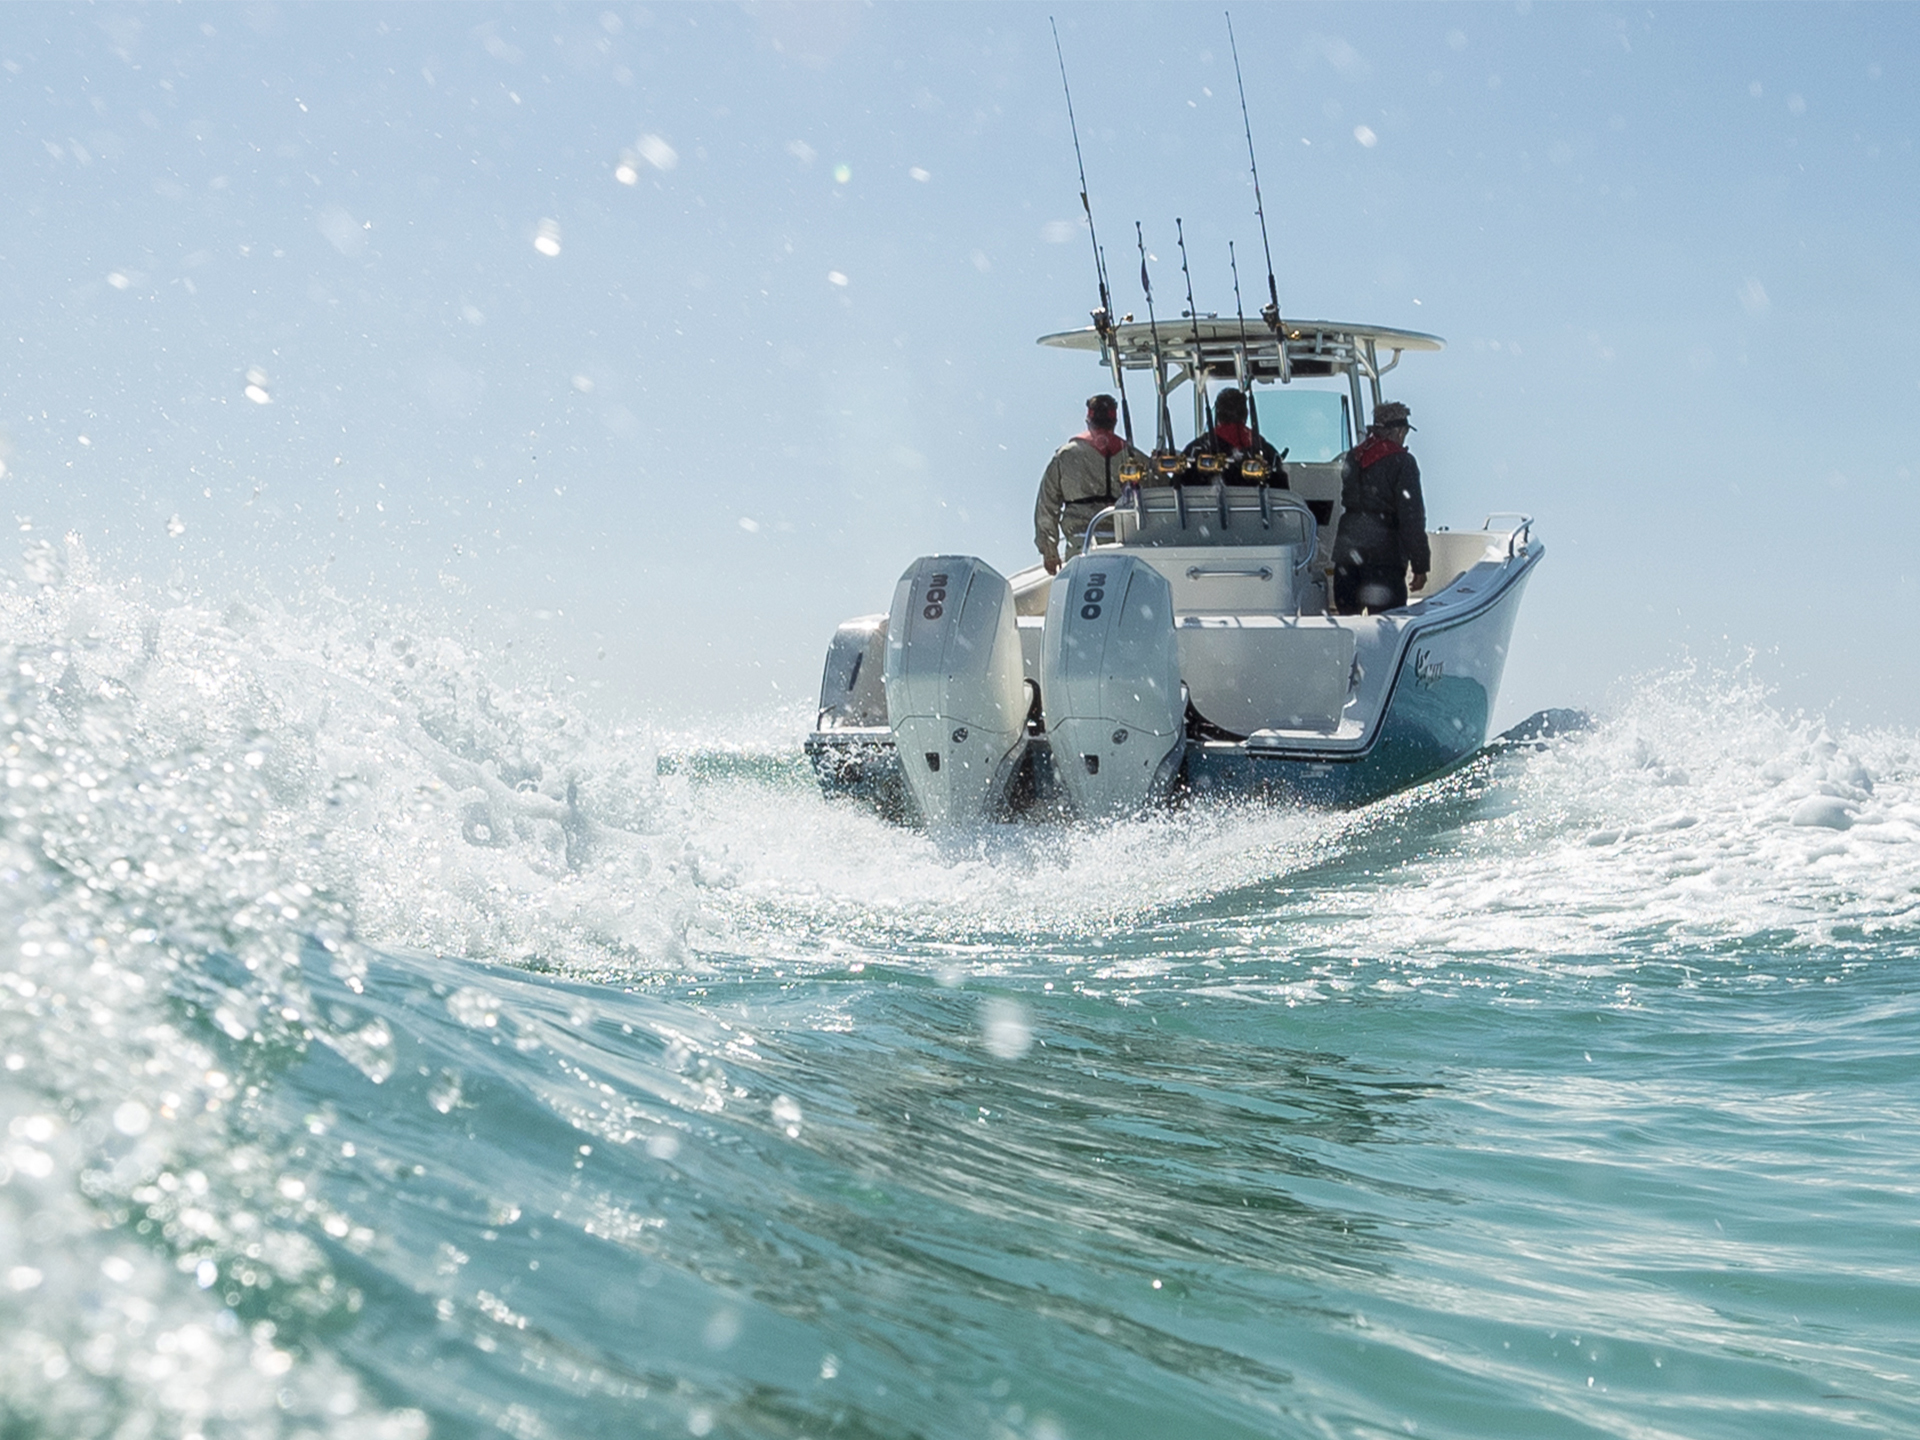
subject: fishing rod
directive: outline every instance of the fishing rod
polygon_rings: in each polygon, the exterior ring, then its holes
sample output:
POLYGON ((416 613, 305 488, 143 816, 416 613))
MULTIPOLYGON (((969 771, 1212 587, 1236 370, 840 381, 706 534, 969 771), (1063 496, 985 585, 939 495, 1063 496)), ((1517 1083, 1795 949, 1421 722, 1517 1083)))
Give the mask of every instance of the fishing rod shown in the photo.
POLYGON ((1064 57, 1055 22, 1050 17, 1069 118, 1080 182, 1080 197, 1087 222, 1095 260, 1100 307, 1091 313, 1095 329, 1109 358, 1113 378, 1120 400, 1125 439, 1130 447, 1133 443, 1133 428, 1119 352, 1113 336, 1113 315, 1106 267, 1092 216, 1084 165, 1064 62, 1064 57))
POLYGON ((1176 216, 1176 234, 1186 288, 1194 351, 1192 374, 1196 390, 1196 424, 1203 434, 1211 434, 1214 426, 1211 398, 1207 388, 1205 367, 1202 356, 1202 345, 1181 219, 1176 216))
POLYGON ((1245 319, 1238 276, 1234 242, 1229 239, 1229 256, 1236 306, 1236 317, 1239 335, 1236 350, 1236 382, 1248 402, 1250 428, 1257 441, 1260 435, 1257 407, 1253 403, 1251 368, 1247 351, 1245 319))
POLYGON ((1278 341, 1280 378, 1284 384, 1291 378, 1285 339, 1281 326, 1281 318, 1267 228, 1242 74, 1229 10, 1225 13, 1243 118, 1256 197, 1256 212, 1259 219, 1266 262, 1270 301, 1261 314, 1278 341))
MULTIPOLYGON (((1254 440, 1254 454, 1242 462, 1241 472, 1243 484, 1251 466, 1260 486, 1268 483, 1257 404, 1253 392, 1253 368, 1247 351, 1245 318, 1238 279, 1234 243, 1229 240, 1230 268, 1232 272, 1239 337, 1236 353, 1236 378, 1247 403, 1249 424, 1254 440)), ((1290 450, 1279 451, 1279 458, 1283 463, 1290 450)))
POLYGON ((1136 235, 1140 258, 1140 277, 1149 314, 1150 336, 1153 355, 1158 409, 1156 447, 1155 455, 1156 461, 1171 451, 1172 426, 1168 409, 1163 354, 1158 333, 1141 222, 1136 221, 1136 235))

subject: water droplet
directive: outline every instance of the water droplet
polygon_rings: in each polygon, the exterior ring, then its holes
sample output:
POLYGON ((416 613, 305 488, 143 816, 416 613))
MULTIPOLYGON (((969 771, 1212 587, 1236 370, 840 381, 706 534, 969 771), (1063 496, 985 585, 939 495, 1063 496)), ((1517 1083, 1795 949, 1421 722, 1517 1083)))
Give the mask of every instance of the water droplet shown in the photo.
POLYGON ((711 1316, 704 1329, 703 1338, 708 1348, 716 1351, 728 1349, 738 1338, 741 1328, 741 1319, 739 1313, 730 1309, 722 1309, 711 1316))
POLYGON ((450 1070, 443 1070, 435 1084, 429 1089, 428 1100, 433 1109, 444 1116, 462 1104, 463 1095, 460 1077, 450 1070))
POLYGON ((678 153, 663 137, 653 134, 646 134, 641 136, 636 145, 637 156, 658 170, 665 172, 675 168, 678 161, 678 153))
POLYGON ((455 1019, 472 1028, 496 1028, 499 1023, 499 999, 488 992, 477 987, 462 987, 447 999, 447 1008, 455 1019))
POLYGON ((772 1103, 771 1110, 774 1121, 784 1127, 789 1138, 797 1138, 800 1133, 803 1116, 801 1108, 794 1100, 785 1095, 778 1095, 772 1103))
POLYGON ((1033 1037, 1027 1009, 1011 999, 995 998, 987 1001, 982 1008, 981 1020, 983 1037, 989 1052, 1000 1059, 1011 1060, 1024 1056, 1032 1047, 1033 1037))

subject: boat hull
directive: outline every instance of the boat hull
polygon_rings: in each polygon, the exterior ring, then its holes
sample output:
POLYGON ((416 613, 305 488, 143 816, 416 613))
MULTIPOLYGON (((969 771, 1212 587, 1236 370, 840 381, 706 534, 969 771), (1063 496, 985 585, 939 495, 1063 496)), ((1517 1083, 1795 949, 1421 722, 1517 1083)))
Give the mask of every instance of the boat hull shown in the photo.
POLYGON ((1193 794, 1257 798, 1322 806, 1363 805, 1438 776, 1471 758, 1486 742, 1519 603, 1532 567, 1529 563, 1480 610, 1435 625, 1412 628, 1404 640, 1381 720, 1369 746, 1350 757, 1306 747, 1235 742, 1205 742, 1189 747, 1183 780, 1193 794))

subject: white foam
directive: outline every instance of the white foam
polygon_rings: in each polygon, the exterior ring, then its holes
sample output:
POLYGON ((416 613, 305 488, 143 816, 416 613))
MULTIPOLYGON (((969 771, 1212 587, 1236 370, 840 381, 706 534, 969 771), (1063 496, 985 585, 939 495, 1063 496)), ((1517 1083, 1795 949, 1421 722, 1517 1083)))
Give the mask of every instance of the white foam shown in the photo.
POLYGON ((130 1433, 197 1433, 205 1422, 261 1433, 424 1436, 422 1416, 375 1406, 320 1348, 297 1360, 268 1322, 240 1323, 267 1295, 309 1317, 358 1306, 311 1237, 372 1243, 359 1221, 333 1210, 295 1173, 298 1135, 257 1137, 247 1121, 278 1049, 322 1042, 379 1081, 391 1069, 392 1038, 381 1021, 316 1006, 302 978, 302 950, 318 940, 351 988, 366 968, 361 941, 605 969, 678 964, 697 882, 678 830, 665 827, 649 746, 596 728, 550 695, 494 686, 472 653, 387 611, 336 606, 313 613, 147 601, 136 588, 104 584, 72 541, 61 555, 36 554, 38 580, 0 590, 0 738, 0 893, 14 922, 0 945, 0 1379, 13 1411, 48 1433, 87 1433, 123 1422, 130 1433))
MULTIPOLYGON (((1357 812, 1198 808, 1109 826, 1003 827, 944 842, 818 795, 797 756, 804 714, 776 711, 674 742, 728 752, 735 778, 656 777, 654 736, 596 723, 555 693, 510 682, 474 651, 399 612, 332 601, 305 610, 165 601, 102 581, 76 547, 35 553, 32 581, 0 591, 5 674, 0 891, 16 921, 0 949, 0 1250, 0 1387, 34 1397, 41 1429, 71 1431, 70 1417, 122 1413, 155 1430, 189 1429, 203 1403, 259 1424, 416 1433, 416 1414, 382 1415, 318 1350, 297 1361, 272 1333, 238 1326, 230 1299, 269 1281, 316 1313, 352 1303, 309 1237, 369 1243, 362 1224, 304 1184, 285 1141, 249 1138, 250 1060, 279 1046, 324 1043, 376 1080, 393 1068, 393 1037, 376 1017, 319 1014, 302 980, 301 950, 318 940, 351 990, 364 974, 367 942, 620 977, 706 965, 887 963, 990 971, 1090 957, 1115 991, 1169 982, 1262 1002, 1309 1003, 1368 987, 1416 988, 1450 960, 1620 978, 1663 932, 1686 946, 1765 935, 1774 946, 1838 945, 1913 925, 1920 870, 1915 736, 1901 732, 1837 733, 1812 718, 1784 715, 1741 679, 1679 673, 1631 688, 1613 720, 1525 759, 1357 812)), ((484 1026, 484 1003, 455 997, 484 1026)))
POLYGON ((1684 668, 1623 687, 1616 714, 1589 732, 1356 812, 1199 808, 1112 826, 996 828, 955 843, 887 824, 856 804, 820 802, 801 790, 740 781, 691 787, 686 805, 689 834, 723 891, 706 899, 712 939, 742 953, 796 960, 871 952, 889 960, 993 970, 1051 956, 1097 956, 1101 943, 1152 928, 1163 940, 1155 955, 1105 960, 1102 975, 1129 979, 1163 971, 1187 951, 1270 958, 1297 952, 1315 973, 1272 981, 1264 990, 1294 1003, 1350 984, 1336 964, 1385 959, 1397 972, 1369 980, 1395 984, 1461 957, 1507 966, 1589 967, 1598 975, 1645 959, 1651 934, 1687 944, 1760 936, 1798 948, 1914 923, 1920 873, 1920 798, 1913 791, 1917 738, 1901 732, 1838 732, 1817 718, 1782 713, 1750 678, 1684 668))
POLYGON ((1468 825, 1443 855, 1400 859, 1370 914, 1324 937, 1330 949, 1355 954, 1394 953, 1435 962, 1468 954, 1509 959, 1645 957, 1650 933, 1691 945, 1770 934, 1776 948, 1831 944, 1842 931, 1912 924, 1920 885, 1920 817, 1910 779, 1917 747, 1911 734, 1835 732, 1818 718, 1780 713, 1746 676, 1705 674, 1690 667, 1636 684, 1624 697, 1617 717, 1531 757, 1502 785, 1511 800, 1486 820, 1468 825))

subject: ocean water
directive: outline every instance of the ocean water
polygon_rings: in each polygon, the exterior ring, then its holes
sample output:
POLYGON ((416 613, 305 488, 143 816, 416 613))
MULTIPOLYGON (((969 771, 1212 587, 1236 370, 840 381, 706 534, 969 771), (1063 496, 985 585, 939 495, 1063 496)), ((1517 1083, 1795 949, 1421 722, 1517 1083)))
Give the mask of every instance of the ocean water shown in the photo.
POLYGON ((0 861, 0 1435, 47 1436, 1438 1437, 1798 1437, 1920 1434, 1919 732, 1844 730, 1778 710, 1746 677, 1681 671, 1627 686, 1595 729, 1352 813, 1207 809, 1099 829, 1037 828, 938 841, 818 797, 799 757, 800 713, 671 734, 607 726, 419 621, 364 605, 208 604, 102 578, 78 550, 46 547, 0 597, 5 759, 0 861))

